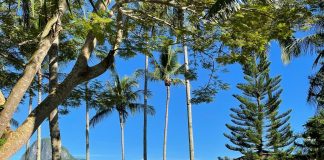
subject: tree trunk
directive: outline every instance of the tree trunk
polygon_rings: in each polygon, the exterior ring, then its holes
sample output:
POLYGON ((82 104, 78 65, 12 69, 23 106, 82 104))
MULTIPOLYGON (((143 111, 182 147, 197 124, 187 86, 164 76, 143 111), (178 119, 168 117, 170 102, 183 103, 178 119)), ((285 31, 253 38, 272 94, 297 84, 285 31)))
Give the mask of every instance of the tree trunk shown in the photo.
MULTIPOLYGON (((186 96, 187 113, 188 123, 188 128, 189 146, 190 160, 194 160, 194 140, 193 135, 192 118, 192 113, 191 96, 191 88, 190 81, 185 75, 186 96)), ((187 47, 184 41, 185 39, 186 38, 182 38, 184 39, 182 43, 183 47, 184 56, 185 68, 185 73, 188 73, 189 71, 188 51, 187 47)))
MULTIPOLYGON (((5 143, 0 148, 0 158, 7 159, 21 148, 27 141, 30 137, 36 130, 36 129, 50 114, 58 105, 68 97, 73 88, 80 84, 84 82, 92 79, 104 73, 114 62, 115 50, 111 50, 105 59, 104 59, 99 63, 95 66, 89 67, 87 63, 91 53, 96 45, 96 41, 95 37, 91 31, 88 34, 84 44, 75 64, 72 70, 62 83, 58 85, 56 92, 48 95, 46 99, 31 112, 31 113, 17 130, 11 133, 8 137, 5 143)), ((99 10, 105 10, 109 4, 109 0, 103 1, 97 1, 97 5, 99 10)), ((114 46, 118 46, 121 42, 122 38, 117 36, 118 40, 114 46)), ((122 30, 123 27, 117 26, 118 30, 122 30)), ((0 114, 0 119, 3 118, 0 114)), ((8 117, 8 114, 4 113, 7 115, 4 115, 8 117)))
MULTIPOLYGON (((263 117, 261 103, 261 98, 259 95, 257 98, 258 115, 258 120, 260 121, 260 125, 258 126, 257 127, 257 131, 260 136, 260 144, 258 144, 257 148, 257 152, 260 159, 262 160, 264 159, 263 154, 263 126, 262 128, 263 121, 263 117)), ((258 83, 256 79, 255 81, 258 83)))
POLYGON ((86 160, 90 160, 89 142, 89 97, 88 93, 89 95, 88 90, 88 82, 86 82, 85 87, 86 87, 85 91, 86 105, 86 160))
POLYGON ((122 152, 121 150, 122 154, 122 160, 125 160, 125 155, 124 140, 124 120, 123 113, 120 112, 119 115, 120 122, 121 134, 121 148, 122 152))
POLYGON ((147 104, 148 94, 147 96, 148 90, 148 76, 147 78, 148 70, 148 57, 149 56, 145 55, 145 64, 144 81, 144 126, 143 133, 144 131, 143 136, 143 159, 146 160, 147 160, 147 104))
MULTIPOLYGON (((31 88, 29 90, 29 101, 28 116, 30 114, 32 110, 33 92, 31 88)), ((26 148, 25 159, 27 160, 27 159, 29 156, 29 149, 30 145, 30 141, 29 138, 26 144, 26 148)))
POLYGON ((4 105, 5 103, 5 98, 0 89, 0 106, 4 105))
MULTIPOLYGON (((60 160, 61 158, 61 141, 59 124, 58 119, 58 106, 56 106, 56 107, 51 113, 49 117, 49 125, 51 141, 52 155, 52 160, 60 160)), ((49 52, 49 90, 50 94, 55 93, 57 88, 58 82, 58 51, 59 39, 57 38, 53 44, 49 52)))
MULTIPOLYGON (((192 118, 192 114, 191 95, 191 89, 190 80, 185 75, 186 96, 187 113, 188 123, 188 132, 189 144, 189 148, 190 160, 194 160, 194 140, 193 135, 192 118)), ((189 66, 188 49, 186 43, 186 38, 184 34, 181 38, 183 49, 184 56, 185 74, 188 74, 189 72, 189 66)), ((179 16, 180 28, 184 28, 184 15, 185 17, 183 10, 180 10, 179 12, 179 16)))
POLYGON ((58 37, 60 30, 60 23, 61 25, 60 19, 66 9, 67 5, 65 0, 59 0, 59 8, 57 12, 48 22, 42 33, 41 39, 36 50, 33 54, 26 66, 22 76, 19 79, 16 84, 11 91, 4 106, 4 110, 0 112, 0 138, 4 132, 7 123, 9 123, 12 117, 23 97, 25 93, 29 87, 37 72, 40 68, 43 61, 47 53, 56 37, 58 37), (55 25, 57 27, 52 27, 55 25), (56 28, 56 30, 51 29, 56 28))
MULTIPOLYGON (((41 160, 41 147, 42 149, 41 142, 41 126, 40 124, 37 130, 37 153, 36 153, 37 155, 36 160, 41 160)), ((41 68, 40 68, 37 74, 38 76, 38 106, 42 101, 42 75, 41 68)))
POLYGON ((167 138, 168 122, 168 112, 169 108, 170 94, 170 86, 166 86, 166 92, 167 90, 166 97, 167 95, 166 100, 166 105, 165 120, 164 134, 163 149, 163 160, 166 160, 166 154, 167 150, 166 152, 167 146, 167 138))

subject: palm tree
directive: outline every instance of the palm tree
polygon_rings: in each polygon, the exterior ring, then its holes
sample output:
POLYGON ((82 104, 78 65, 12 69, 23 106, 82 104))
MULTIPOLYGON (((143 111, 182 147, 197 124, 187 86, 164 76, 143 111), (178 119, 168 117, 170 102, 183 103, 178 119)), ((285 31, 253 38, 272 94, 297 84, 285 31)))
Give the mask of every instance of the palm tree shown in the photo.
POLYGON ((171 46, 167 46, 169 47, 164 47, 160 56, 159 62, 153 60, 153 62, 155 69, 153 73, 151 73, 150 78, 153 80, 160 80, 164 81, 164 84, 166 88, 166 102, 165 123, 164 131, 163 152, 163 160, 166 160, 166 153, 167 141, 168 121, 168 115, 170 96, 170 88, 171 84, 177 84, 182 83, 184 82, 180 79, 174 77, 179 74, 180 74, 183 69, 183 65, 181 67, 177 61, 177 57, 176 53, 172 51, 171 46))
MULTIPOLYGON (((107 84, 107 90, 103 92, 97 97, 99 108, 95 114, 90 121, 90 125, 94 126, 95 125, 115 110, 118 112, 121 132, 121 138, 122 160, 125 160, 124 137, 124 132, 125 122, 128 116, 128 112, 135 113, 145 108, 143 104, 136 103, 136 101, 140 96, 142 94, 142 90, 134 91, 134 87, 139 86, 136 80, 130 77, 125 77, 121 80, 115 71, 112 71, 113 78, 113 82, 107 84)), ((147 106, 147 113, 153 115, 155 112, 152 106, 147 106)))
MULTIPOLYGON (((186 43, 186 35, 184 34, 179 38, 181 39, 180 41, 182 45, 184 57, 184 68, 185 78, 186 96, 186 100, 187 112, 188 124, 187 122, 188 128, 189 148, 189 150, 190 160, 194 160, 194 140, 193 136, 192 117, 192 113, 191 94, 191 88, 190 81, 188 77, 190 71, 189 68, 188 47, 186 43)), ((177 10, 177 19, 179 22, 179 26, 180 28, 184 28, 185 27, 184 24, 185 23, 184 18, 185 15, 183 10, 177 10)))

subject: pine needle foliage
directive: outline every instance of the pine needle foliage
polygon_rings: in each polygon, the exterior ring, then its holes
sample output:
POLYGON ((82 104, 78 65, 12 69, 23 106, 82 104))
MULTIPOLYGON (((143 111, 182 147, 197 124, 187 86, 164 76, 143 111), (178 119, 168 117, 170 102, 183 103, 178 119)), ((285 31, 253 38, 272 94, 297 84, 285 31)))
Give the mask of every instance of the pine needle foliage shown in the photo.
POLYGON ((285 155, 289 155, 292 150, 291 144, 295 141, 289 122, 291 109, 281 114, 278 112, 281 101, 280 98, 282 91, 279 84, 281 80, 280 75, 273 78, 269 77, 269 63, 266 56, 263 53, 262 56, 254 56, 253 60, 242 65, 243 66, 244 78, 246 82, 238 84, 237 86, 243 93, 243 95, 233 95, 241 104, 236 108, 231 108, 232 114, 230 114, 232 124, 226 124, 226 126, 231 132, 223 134, 230 140, 232 144, 225 144, 228 149, 241 152, 246 158, 249 157, 255 159, 261 159, 285 155))

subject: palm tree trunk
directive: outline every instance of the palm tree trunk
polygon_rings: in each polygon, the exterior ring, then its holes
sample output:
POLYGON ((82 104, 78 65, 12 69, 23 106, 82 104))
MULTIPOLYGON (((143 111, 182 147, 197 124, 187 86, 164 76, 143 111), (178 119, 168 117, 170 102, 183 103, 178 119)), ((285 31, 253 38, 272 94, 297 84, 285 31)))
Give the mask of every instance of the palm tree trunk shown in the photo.
POLYGON ((121 142, 122 156, 122 160, 125 160, 125 155, 124 140, 124 118, 122 113, 120 111, 119 113, 120 124, 121 132, 121 142))
POLYGON ((163 160, 166 160, 166 154, 167 142, 167 138, 168 122, 168 111, 169 107, 170 95, 170 86, 166 86, 167 95, 166 100, 166 105, 165 120, 164 134, 163 149, 163 160))
POLYGON ((90 160, 89 142, 89 101, 88 97, 89 99, 88 86, 88 82, 86 82, 85 87, 86 87, 85 91, 86 105, 86 160, 90 160))
POLYGON ((145 55, 145 65, 144 82, 144 126, 143 133, 144 131, 143 136, 143 160, 147 160, 147 104, 148 94, 147 96, 148 88, 148 76, 147 78, 148 70, 148 57, 149 56, 145 55))
MULTIPOLYGON (((51 141, 52 153, 52 160, 60 160, 61 158, 61 140, 59 124, 58 119, 58 108, 56 107, 51 113, 49 117, 49 125, 51 141)), ((58 43, 59 38, 56 38, 49 52, 49 92, 50 94, 54 94, 57 88, 58 84, 58 47, 59 41, 58 43)))
MULTIPOLYGON (((37 130, 37 155, 36 160, 41 160, 41 126, 40 124, 37 130)), ((38 104, 40 104, 42 100, 42 78, 41 67, 37 73, 38 77, 38 104)))
MULTIPOLYGON (((31 113, 32 109, 33 94, 32 91, 33 93, 32 89, 29 89, 29 102, 28 115, 31 113)), ((26 144, 26 148, 25 159, 27 160, 29 156, 29 150, 30 144, 30 140, 28 140, 26 144)))
MULTIPOLYGON (((188 128, 189 142, 189 146, 190 160, 194 160, 194 140, 193 135, 192 118, 192 113, 191 96, 191 88, 190 81, 185 75, 186 96, 187 113, 188 121, 188 128)), ((185 43, 185 38, 183 38, 183 43, 182 41, 184 56, 185 68, 185 72, 188 73, 189 69, 188 52, 188 51, 187 47, 185 43)))
MULTIPOLYGON (((186 96, 187 113, 188 121, 188 132, 189 144, 189 148, 190 160, 194 160, 194 140, 193 135, 192 118, 192 114, 191 95, 191 89, 190 80, 185 75, 186 96)), ((186 43, 186 38, 184 34, 181 38, 183 49, 184 56, 185 70, 186 75, 189 71, 188 49, 186 43)), ((182 9, 180 9, 179 12, 179 16, 180 28, 184 28, 184 17, 185 15, 182 9)))

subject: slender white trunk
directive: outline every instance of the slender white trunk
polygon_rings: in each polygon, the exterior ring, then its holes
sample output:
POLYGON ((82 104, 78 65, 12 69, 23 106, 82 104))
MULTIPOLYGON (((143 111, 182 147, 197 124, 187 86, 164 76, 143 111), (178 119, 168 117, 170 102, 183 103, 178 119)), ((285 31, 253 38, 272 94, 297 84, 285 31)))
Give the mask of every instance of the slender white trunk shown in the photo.
MULTIPOLYGON (((193 135, 192 118, 192 113, 191 96, 191 89, 190 80, 186 78, 185 77, 186 95, 186 102, 187 108, 188 126, 188 130, 189 142, 189 146, 190 160, 194 160, 194 140, 193 135)), ((188 54, 188 50, 186 45, 185 42, 182 42, 183 44, 184 59, 185 65, 185 72, 188 73, 189 71, 189 65, 188 54)), ((185 38, 182 39, 185 40, 185 38)))
POLYGON ((148 70, 148 57, 149 56, 145 55, 145 65, 144 82, 144 126, 143 133, 144 131, 143 136, 143 160, 147 160, 147 104, 148 94, 147 96, 148 88, 148 76, 147 78, 148 70))
POLYGON ((169 107, 170 95, 170 86, 166 86, 167 95, 166 100, 166 105, 165 120, 164 134, 163 149, 163 160, 166 160, 167 146, 167 138, 168 122, 168 111, 169 107))
POLYGON ((121 132, 121 146, 122 152, 121 150, 122 154, 122 160, 125 160, 125 154, 124 139, 124 118, 122 113, 119 113, 120 124, 121 132))
POLYGON ((88 82, 86 82, 86 88, 85 90, 86 94, 85 92, 86 96, 86 160, 90 160, 89 142, 89 101, 88 97, 89 99, 88 92, 88 82))
MULTIPOLYGON (((39 105, 42 101, 42 76, 41 67, 40 69, 37 73, 38 77, 38 103, 39 105)), ((36 160, 41 160, 41 125, 40 125, 37 130, 37 155, 36 160)))

